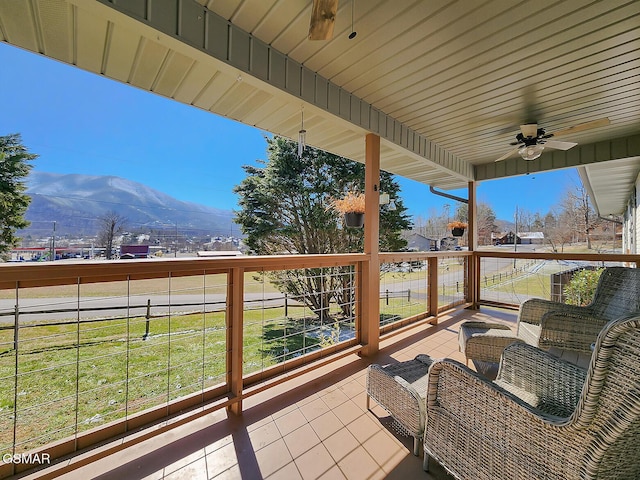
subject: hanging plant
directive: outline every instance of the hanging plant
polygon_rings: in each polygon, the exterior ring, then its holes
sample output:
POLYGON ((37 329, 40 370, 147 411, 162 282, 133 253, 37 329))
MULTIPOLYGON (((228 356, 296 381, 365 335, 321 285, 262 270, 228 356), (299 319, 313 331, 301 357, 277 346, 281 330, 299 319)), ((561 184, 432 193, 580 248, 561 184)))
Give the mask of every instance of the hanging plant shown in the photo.
POLYGON ((464 222, 458 221, 453 221, 449 223, 448 224, 448 228, 451 229, 452 236, 459 237, 463 235, 465 230, 468 226, 468 224, 464 222))
POLYGON ((342 198, 331 200, 331 208, 332 208, 339 213, 343 214, 346 226, 354 228, 361 228, 364 224, 365 202, 365 198, 364 194, 355 192, 349 192, 342 198))

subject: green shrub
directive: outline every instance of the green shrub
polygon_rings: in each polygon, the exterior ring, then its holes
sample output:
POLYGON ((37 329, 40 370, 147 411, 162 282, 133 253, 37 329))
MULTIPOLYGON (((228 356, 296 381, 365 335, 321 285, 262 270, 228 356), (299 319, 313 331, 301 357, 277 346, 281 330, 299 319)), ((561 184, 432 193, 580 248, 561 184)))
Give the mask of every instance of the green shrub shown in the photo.
POLYGON ((604 268, 600 268, 595 270, 585 269, 581 270, 574 274, 571 280, 564 288, 565 302, 568 304, 582 306, 588 305, 592 300, 601 274, 604 268))

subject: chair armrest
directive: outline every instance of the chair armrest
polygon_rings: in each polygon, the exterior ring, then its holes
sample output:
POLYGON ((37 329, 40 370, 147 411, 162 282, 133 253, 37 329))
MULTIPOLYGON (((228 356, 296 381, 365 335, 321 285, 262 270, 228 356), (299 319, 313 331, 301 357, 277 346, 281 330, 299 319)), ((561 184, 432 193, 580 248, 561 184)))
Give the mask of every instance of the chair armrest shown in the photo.
POLYGON ((600 332, 609 321, 602 318, 590 315, 588 311, 577 312, 566 309, 549 312, 542 317, 540 322, 541 330, 539 341, 540 348, 547 349, 554 347, 590 354, 591 352, 590 346, 597 338, 600 332))
POLYGON ((427 413, 426 417, 427 425, 425 429, 425 443, 431 420, 436 421, 440 411, 446 411, 448 415, 457 418, 462 425, 472 425, 479 422, 487 423, 489 430, 511 416, 523 416, 536 423, 540 422, 552 425, 561 426, 568 423, 568 419, 541 410, 524 401, 516 395, 491 381, 457 361, 446 358, 434 362, 429 372, 426 406, 427 413))
POLYGON ((525 300, 521 305, 518 317, 518 322, 524 322, 536 325, 540 325, 543 316, 551 312, 559 312, 577 315, 590 315, 591 311, 590 307, 585 307, 570 305, 558 302, 536 298, 525 300))
POLYGON ((513 344, 505 349, 495 383, 510 391, 534 407, 548 413, 562 417, 569 417, 575 409, 581 395, 587 372, 585 369, 560 359, 544 351, 526 344, 513 344))

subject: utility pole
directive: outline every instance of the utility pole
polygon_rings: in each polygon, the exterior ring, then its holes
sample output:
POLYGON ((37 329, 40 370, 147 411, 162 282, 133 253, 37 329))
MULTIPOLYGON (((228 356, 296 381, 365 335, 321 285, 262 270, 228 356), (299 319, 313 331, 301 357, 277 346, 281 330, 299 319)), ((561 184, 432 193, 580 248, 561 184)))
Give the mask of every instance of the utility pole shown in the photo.
POLYGON ((53 221, 53 229, 52 242, 52 246, 51 261, 55 261, 55 246, 56 226, 56 221, 53 221))
MULTIPOLYGON (((518 222, 518 207, 516 204, 515 208, 514 223, 514 253, 517 252, 517 242, 518 222)), ((514 270, 516 267, 516 258, 514 258, 514 270)))

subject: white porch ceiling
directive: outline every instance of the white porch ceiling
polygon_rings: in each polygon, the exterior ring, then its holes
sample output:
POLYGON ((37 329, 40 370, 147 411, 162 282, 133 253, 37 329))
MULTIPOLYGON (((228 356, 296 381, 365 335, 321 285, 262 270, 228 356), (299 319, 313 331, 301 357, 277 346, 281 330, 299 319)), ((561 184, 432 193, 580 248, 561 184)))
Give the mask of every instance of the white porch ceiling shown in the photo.
POLYGON ((636 175, 640 150, 640 2, 633 0, 584 1, 444 0, 356 0, 354 26, 358 36, 350 41, 352 0, 341 0, 332 41, 307 40, 312 1, 308 0, 13 0, 0 2, 0 40, 176 100, 281 135, 296 139, 303 105, 308 144, 364 162, 364 134, 374 131, 382 138, 381 168, 442 189, 464 188, 471 179, 479 181, 551 169, 584 166, 601 214, 621 213, 636 175), (560 138, 580 145, 566 152, 546 151, 539 160, 528 162, 516 157, 494 164, 494 160, 510 149, 519 124, 534 120, 550 132, 604 117, 610 118, 610 125, 560 138), (594 181, 612 173, 600 163, 616 160, 616 175, 625 181, 594 181))

